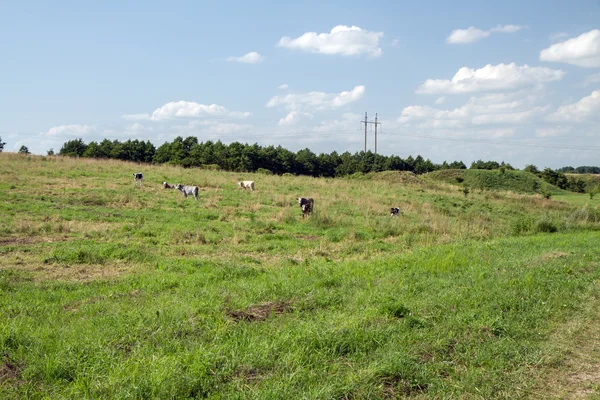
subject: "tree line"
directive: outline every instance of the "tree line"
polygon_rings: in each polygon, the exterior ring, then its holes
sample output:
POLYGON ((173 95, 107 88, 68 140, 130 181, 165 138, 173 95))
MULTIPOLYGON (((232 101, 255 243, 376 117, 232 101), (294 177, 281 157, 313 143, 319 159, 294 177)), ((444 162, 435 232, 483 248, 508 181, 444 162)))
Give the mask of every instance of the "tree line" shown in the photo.
MULTIPOLYGON (((462 161, 435 163, 419 155, 414 158, 410 156, 404 159, 394 155, 388 156, 363 151, 354 153, 346 152, 339 154, 337 152, 317 154, 306 148, 295 153, 280 146, 261 146, 255 143, 251 145, 234 142, 228 145, 218 141, 199 142, 197 138, 192 136, 185 138, 179 137, 156 148, 150 141, 128 140, 123 142, 105 139, 100 142, 91 141, 88 145, 81 138, 66 141, 59 151, 59 155, 161 164, 165 163, 187 167, 198 167, 240 172, 262 172, 280 174, 308 175, 315 177, 338 177, 361 173, 388 171, 408 171, 419 174, 445 169, 468 169, 462 161)), ((546 168, 540 172, 535 165, 527 165, 523 170, 529 172, 562 189, 581 193, 586 190, 586 184, 583 180, 572 177, 567 177, 565 173, 583 174, 588 173, 600 173, 600 167, 584 166, 575 168, 565 167, 555 170, 546 168)), ((504 170, 516 170, 509 163, 478 160, 471 163, 470 169, 504 170)), ((29 155, 29 150, 23 146, 19 152, 29 155)), ((5 144, 0 137, 0 153, 3 149, 5 144)), ((54 155, 52 148, 47 155, 54 155)))

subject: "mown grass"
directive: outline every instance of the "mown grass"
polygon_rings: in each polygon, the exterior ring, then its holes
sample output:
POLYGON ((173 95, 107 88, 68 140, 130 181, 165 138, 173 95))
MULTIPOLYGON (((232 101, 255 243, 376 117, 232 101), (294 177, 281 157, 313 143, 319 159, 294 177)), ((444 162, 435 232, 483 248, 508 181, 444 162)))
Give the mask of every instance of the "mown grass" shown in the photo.
POLYGON ((594 207, 505 192, 476 191, 466 196, 451 185, 401 179, 389 174, 367 179, 320 179, 229 173, 101 161, 0 155, 0 211, 3 216, 0 233, 0 398, 383 398, 414 397, 437 398, 478 398, 537 397, 531 372, 557 360, 559 353, 545 354, 556 328, 571 320, 593 296, 599 272, 600 211, 594 207), (201 185, 199 202, 159 186, 165 181, 201 185), (315 214, 304 220, 294 199, 299 196, 315 197, 315 214), (256 180, 256 193, 239 191, 234 183, 242 179, 256 180), (131 173, 141 171, 146 175, 144 188, 135 188, 131 173), (400 206, 404 215, 393 219, 387 214, 390 206, 400 206))

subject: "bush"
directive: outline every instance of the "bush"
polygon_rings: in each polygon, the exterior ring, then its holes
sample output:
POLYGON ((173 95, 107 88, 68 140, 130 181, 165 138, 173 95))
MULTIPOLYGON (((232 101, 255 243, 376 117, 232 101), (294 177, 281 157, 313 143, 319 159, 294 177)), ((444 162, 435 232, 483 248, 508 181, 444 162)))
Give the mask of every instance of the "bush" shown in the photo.
POLYGON ((517 219, 512 223, 511 230, 511 234, 517 236, 524 234, 530 231, 532 227, 533 221, 530 217, 522 217, 517 219))
POLYGON ((272 171, 269 170, 264 168, 258 168, 258 170, 256 171, 258 174, 271 175, 273 174, 272 171))
POLYGON ((538 221, 535 227, 535 231, 539 233, 553 233, 558 231, 558 228, 553 222, 546 219, 541 219, 543 220, 538 221))

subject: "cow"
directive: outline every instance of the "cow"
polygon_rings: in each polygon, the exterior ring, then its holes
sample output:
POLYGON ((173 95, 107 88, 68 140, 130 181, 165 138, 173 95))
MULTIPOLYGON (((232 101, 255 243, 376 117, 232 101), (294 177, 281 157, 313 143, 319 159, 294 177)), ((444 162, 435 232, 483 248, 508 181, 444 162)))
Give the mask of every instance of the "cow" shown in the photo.
POLYGON ((143 173, 133 173, 134 178, 136 185, 139 181, 140 185, 143 185, 144 176, 143 173))
POLYGON ((163 182, 163 185, 162 185, 164 189, 177 189, 175 185, 171 185, 166 182, 163 182))
POLYGON ((397 216, 400 214, 400 209, 397 207, 392 207, 391 210, 391 214, 390 214, 392 217, 397 216))
POLYGON ((185 199, 186 197, 187 199, 188 195, 193 195, 196 201, 197 199, 198 201, 198 192, 199 190, 197 186, 185 186, 181 184, 177 184, 175 187, 176 189, 181 191, 184 195, 185 199))
POLYGON ((313 210, 314 204, 314 200, 311 198, 298 197, 298 202, 300 206, 301 206, 303 219, 306 216, 311 214, 313 210))
POLYGON ((240 181, 242 182, 238 182, 239 187, 244 190, 249 188, 252 191, 254 191, 254 181, 240 181))

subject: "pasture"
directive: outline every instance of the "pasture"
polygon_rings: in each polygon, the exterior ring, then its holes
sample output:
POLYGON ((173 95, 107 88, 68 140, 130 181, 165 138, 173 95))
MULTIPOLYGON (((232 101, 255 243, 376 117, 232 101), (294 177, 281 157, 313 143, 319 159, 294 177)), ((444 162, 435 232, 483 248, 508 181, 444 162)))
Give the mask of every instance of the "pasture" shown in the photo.
MULTIPOLYGON (((533 398, 559 396, 567 385, 553 387, 575 344, 590 332, 567 328, 597 319, 600 224, 599 200, 585 195, 569 195, 574 201, 546 200, 540 196, 478 189, 465 194, 458 186, 398 173, 385 173, 367 178, 326 179, 227 172, 128 163, 0 153, 0 398, 258 398, 364 399, 381 398, 533 398), (162 188, 162 181, 199 186, 198 202, 176 190, 162 188), (314 214, 303 219, 296 197, 313 197, 314 214), (255 181, 255 191, 239 190, 239 181, 255 181), (133 172, 144 172, 144 186, 134 185, 133 172), (400 207, 401 216, 390 218, 390 207, 400 207)), ((600 393, 598 387, 581 380, 584 393, 600 393)))

